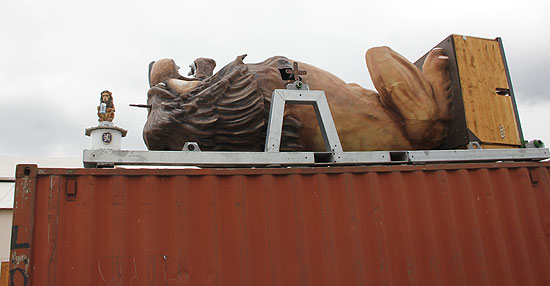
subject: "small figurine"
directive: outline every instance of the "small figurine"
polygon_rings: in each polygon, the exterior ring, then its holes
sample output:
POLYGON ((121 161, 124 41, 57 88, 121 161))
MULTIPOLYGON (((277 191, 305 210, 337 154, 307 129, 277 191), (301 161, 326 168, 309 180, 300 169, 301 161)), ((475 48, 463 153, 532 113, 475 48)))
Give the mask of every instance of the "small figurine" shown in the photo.
POLYGON ((98 112, 97 114, 100 122, 105 121, 113 121, 115 113, 115 108, 113 102, 112 94, 109 90, 105 90, 101 92, 100 103, 100 104, 97 108, 98 112))

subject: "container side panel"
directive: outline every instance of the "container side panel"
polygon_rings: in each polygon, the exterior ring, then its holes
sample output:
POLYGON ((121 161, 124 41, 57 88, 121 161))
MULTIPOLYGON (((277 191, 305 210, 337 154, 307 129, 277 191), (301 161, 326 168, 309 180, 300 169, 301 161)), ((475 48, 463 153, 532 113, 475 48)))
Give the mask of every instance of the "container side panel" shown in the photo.
POLYGON ((245 193, 244 200, 244 224, 247 228, 246 235, 243 242, 248 247, 246 260, 247 262, 245 271, 248 273, 248 285, 271 285, 275 278, 273 267, 273 257, 270 251, 270 244, 268 232, 268 225, 266 222, 267 213, 266 212, 269 205, 269 201, 267 201, 267 194, 272 177, 268 176, 252 176, 242 181, 243 190, 251 190, 245 193))
POLYGON ((34 258, 41 253, 34 248, 36 195, 37 191, 37 165, 18 165, 16 168, 16 176, 14 206, 14 211, 12 225, 10 252, 10 259, 9 282, 10 285, 24 286, 32 284, 34 279, 33 273, 34 271, 34 258))
POLYGON ((307 279, 314 285, 326 285, 333 277, 332 264, 329 256, 325 254, 326 238, 324 232, 322 202, 318 176, 313 175, 302 177, 302 184, 305 188, 314 191, 303 191, 300 197, 301 199, 302 218, 304 222, 303 232, 304 232, 306 262, 307 268, 307 279))
POLYGON ((177 248, 172 248, 178 227, 175 223, 178 215, 175 206, 179 203, 172 195, 173 191, 166 191, 172 186, 169 178, 145 176, 138 177, 117 178, 111 183, 115 185, 124 185, 125 193, 116 195, 113 207, 117 212, 121 212, 122 225, 120 229, 113 229, 114 232, 123 231, 125 239, 117 242, 121 250, 110 260, 115 264, 115 277, 132 285, 144 285, 149 281, 155 281, 165 284, 169 281, 173 281, 175 277, 167 275, 167 270, 177 265, 176 252, 177 248), (135 249, 141 249, 140 253, 136 256, 135 249), (123 275, 118 274, 119 271, 124 272, 123 275), (162 213, 170 214, 163 217, 162 213))
POLYGON ((391 275, 389 268, 389 264, 387 231, 383 223, 381 196, 380 191, 379 176, 374 172, 369 173, 353 174, 348 177, 349 181, 353 183, 354 197, 355 199, 352 206, 356 211, 356 216, 359 232, 356 238, 359 242, 360 254, 362 257, 364 267, 361 273, 369 283, 375 285, 391 285, 391 275))
MULTIPOLYGON (((495 172, 492 182, 495 188, 495 194, 498 199, 501 215, 507 223, 503 227, 503 231, 506 233, 501 240, 505 242, 507 246, 506 253, 510 259, 511 269, 510 273, 514 279, 520 284, 525 284, 533 283, 532 270, 532 266, 526 253, 527 249, 523 235, 522 230, 526 221, 523 221, 521 210, 518 203, 527 197, 518 197, 517 189, 515 190, 512 182, 506 178, 506 174, 502 172, 495 172)), ((524 184, 519 188, 525 188, 524 184)))
POLYGON ((360 255, 358 255, 358 243, 351 239, 354 233, 353 224, 353 218, 354 209, 348 199, 352 187, 344 174, 331 174, 321 177, 321 184, 327 186, 326 190, 321 195, 327 210, 323 214, 327 221, 327 225, 330 227, 326 232, 333 235, 328 236, 329 245, 329 257, 334 259, 334 269, 336 281, 349 285, 357 285, 363 279, 357 271, 362 266, 362 260, 360 255))
MULTIPOLYGON (((307 242, 305 238, 304 227, 310 222, 304 220, 303 199, 303 193, 311 188, 310 184, 302 180, 303 176, 293 174, 289 176, 289 182, 291 186, 292 194, 292 200, 288 202, 293 211, 295 224, 292 227, 294 228, 289 231, 295 232, 294 241, 291 241, 290 247, 294 247, 296 255, 295 272, 296 281, 301 284, 306 284, 308 280, 307 278, 308 272, 306 259, 306 250, 307 242)), ((315 187, 315 184, 311 185, 315 187)))
POLYGON ((335 210, 335 217, 334 222, 337 229, 336 234, 336 244, 342 250, 337 252, 339 272, 342 275, 348 276, 348 285, 366 285, 368 282, 364 274, 365 265, 364 260, 364 256, 361 247, 360 233, 358 228, 357 207, 355 203, 355 196, 357 187, 354 182, 351 174, 343 174, 339 176, 339 180, 333 180, 330 187, 331 191, 330 201, 334 207, 338 207, 335 210), (339 224, 339 220, 346 223, 339 224))
POLYGON ((332 176, 332 174, 319 174, 317 177, 317 191, 319 192, 320 206, 320 213, 316 214, 321 221, 321 235, 322 247, 321 252, 324 257, 324 266, 326 273, 326 279, 324 285, 334 285, 337 281, 339 275, 337 267, 335 243, 334 240, 335 235, 334 230, 334 223, 331 217, 332 215, 329 203, 329 199, 330 185, 327 176, 332 176))
POLYGON ((506 255, 506 248, 502 239, 502 230, 499 213, 497 211, 497 207, 495 203, 495 196, 500 194, 503 190, 491 182, 491 177, 498 177, 502 174, 490 174, 493 170, 481 169, 470 172, 472 187, 473 202, 475 214, 478 219, 480 233, 480 237, 488 270, 488 280, 497 285, 502 285, 507 281, 513 281, 511 275, 511 270, 506 255))
MULTIPOLYGON (((537 245, 540 245, 540 257, 546 260, 550 259, 550 168, 537 167, 539 168, 529 168, 529 177, 533 191, 533 199, 535 208, 538 210, 538 218, 539 226, 542 226, 542 232, 544 233, 537 232, 537 245)), ((547 277, 550 276, 550 272, 546 271, 547 277)), ((550 267, 546 267, 546 269, 550 269, 550 267)))
MULTIPOLYGON (((187 242, 188 225, 185 222, 187 213, 186 212, 184 197, 184 186, 179 184, 179 177, 170 176, 159 178, 158 183, 156 187, 159 192, 157 203, 159 227, 154 243, 156 243, 160 249, 158 259, 161 264, 161 273, 166 285, 184 285, 189 284, 190 276, 183 259, 187 254, 189 250, 187 242), (166 236, 166 241, 160 238, 166 236), (174 191, 179 189, 181 191, 174 191)), ((141 230, 146 233, 147 229, 141 230)))
POLYGON ((277 240, 277 247, 275 251, 279 252, 279 264, 275 266, 279 269, 279 283, 286 285, 297 283, 300 279, 301 265, 303 265, 303 248, 299 249, 297 230, 299 223, 297 222, 296 201, 296 194, 297 190, 292 177, 292 175, 276 178, 272 191, 273 205, 273 211, 269 220, 276 221, 271 231, 274 235, 270 237, 277 240))
MULTIPOLYGON (((122 200, 120 192, 116 190, 115 181, 119 178, 115 176, 105 177, 101 176, 95 178, 90 186, 83 186, 84 191, 77 194, 76 202, 78 203, 81 199, 87 199, 93 196, 93 214, 96 219, 93 227, 94 231, 89 233, 98 247, 96 251, 91 258, 97 260, 95 280, 97 284, 116 284, 121 282, 129 273, 122 266, 128 262, 122 255, 121 240, 122 230, 124 226, 121 221, 122 212, 121 209, 122 200)), ((60 214, 61 217, 71 216, 70 212, 69 214, 60 214)), ((70 255, 72 251, 67 251, 66 255, 70 255)), ((70 202, 64 203, 65 206, 70 202)))
POLYGON ((450 195, 450 205, 452 219, 451 222, 454 226, 454 234, 458 242, 458 247, 457 258, 461 260, 461 264, 464 268, 464 281, 466 285, 488 284, 487 269, 484 250, 479 233, 480 232, 479 225, 474 207, 474 200, 472 192, 472 183, 470 180, 468 171, 464 170, 457 170, 449 173, 450 195))
POLYGON ((412 274, 421 285, 439 285, 443 284, 440 273, 440 267, 441 263, 438 258, 436 234, 434 227, 435 223, 431 205, 430 204, 429 197, 437 194, 433 192, 433 187, 428 184, 429 180, 433 173, 427 173, 416 171, 414 172, 406 173, 404 178, 405 184, 410 184, 411 189, 406 188, 406 196, 409 214, 408 221, 413 239, 411 240, 415 259, 415 270, 412 274))
POLYGON ((199 284, 201 283, 214 284, 220 283, 219 276, 219 260, 217 256, 219 250, 217 241, 215 220, 216 220, 215 204, 214 181, 209 177, 191 177, 187 179, 186 186, 184 193, 184 207, 188 208, 184 222, 189 225, 188 231, 188 255, 184 256, 189 269, 191 284, 199 284))
MULTIPOLYGON (((277 196, 277 186, 275 186, 276 177, 267 174, 260 182, 263 184, 260 186, 255 186, 255 188, 265 187, 265 196, 266 200, 265 213, 265 223, 267 231, 267 242, 268 246, 267 249, 263 250, 268 259, 270 274, 269 272, 270 285, 282 285, 281 281, 283 274, 280 267, 281 263, 280 242, 278 237, 279 235, 280 222, 276 219, 278 216, 278 211, 276 207, 278 197, 277 196)), ((259 249, 256 251, 263 251, 259 249)))
POLYGON ((36 207, 36 214, 35 216, 36 222, 34 242, 37 248, 44 252, 45 255, 35 255, 33 279, 37 281, 46 281, 51 285, 56 285, 56 267, 58 263, 56 254, 58 243, 57 241, 59 237, 58 228, 59 195, 61 176, 51 175, 37 181, 37 201, 39 202, 36 207))
POLYGON ((465 285, 464 277, 465 273, 464 265, 461 256, 461 251, 459 241, 457 234, 457 226, 454 222, 454 202, 451 197, 452 193, 450 185, 451 175, 449 172, 439 170, 427 174, 426 184, 429 190, 426 195, 433 218, 432 223, 433 233, 432 237, 438 262, 435 266, 438 270, 438 278, 442 280, 440 285, 447 283, 450 285, 465 285))
POLYGON ((216 219, 216 233, 219 251, 217 255, 220 260, 219 266, 220 270, 220 280, 232 285, 241 285, 246 284, 247 279, 246 264, 248 258, 247 246, 244 239, 246 230, 243 221, 243 213, 244 205, 242 183, 242 176, 225 177, 213 178, 216 182, 214 191, 216 195, 215 203, 216 219))
POLYGON ((525 169, 507 169, 497 170, 503 175, 502 180, 507 186, 510 191, 513 192, 518 211, 520 225, 519 232, 523 241, 522 248, 523 255, 522 259, 526 260, 524 267, 531 267, 524 270, 526 278, 518 282, 522 284, 537 283, 544 280, 545 284, 550 284, 550 257, 548 254, 548 244, 541 238, 544 237, 544 228, 549 226, 548 221, 550 198, 548 188, 544 191, 537 189, 538 183, 533 184, 529 175, 530 170, 525 169), (546 206, 543 210, 539 209, 537 205, 537 201, 544 202, 546 206), (543 219, 540 218, 541 210, 546 217, 546 225, 543 219), (544 196, 537 197, 539 193, 544 196), (514 181, 510 178, 518 178, 514 181), (547 255, 540 255, 543 253, 547 255))
MULTIPOLYGON (((60 181, 58 193, 62 193, 57 196, 60 207, 59 212, 59 219, 66 218, 67 222, 59 225, 58 234, 59 238, 57 264, 55 270, 56 275, 54 277, 57 282, 66 281, 90 281, 92 274, 89 270, 95 268, 96 264, 91 262, 90 256, 95 253, 90 251, 90 247, 94 244, 90 237, 89 228, 93 227, 94 223, 93 218, 93 209, 91 204, 91 200, 94 196, 93 192, 79 192, 79 183, 86 184, 87 180, 83 178, 77 183, 76 190, 78 199, 74 201, 68 201, 65 194, 66 189, 69 185, 68 178, 64 177, 60 181), (59 261, 64 261, 64 263, 59 263, 59 261)), ((99 273, 92 273, 97 277, 99 273)), ((87 283, 84 285, 92 285, 87 283)))
MULTIPOLYGON (((372 169, 342 168, 339 172, 236 173, 190 175, 160 174, 121 175, 74 173, 37 176, 35 222, 32 244, 33 285, 348 285, 550 285, 550 167, 539 165, 508 167, 463 164, 451 169, 417 166, 404 171, 398 168, 372 169), (72 179, 75 183, 76 196, 71 197, 72 179)), ((22 277, 16 277, 16 285, 25 285, 22 277)))
POLYGON ((392 277, 392 284, 397 285, 405 285, 411 283, 412 278, 409 274, 411 273, 413 264, 410 242, 410 230, 406 224, 406 218, 407 214, 404 209, 404 203, 403 192, 404 187, 400 172, 391 172, 387 173, 381 173, 378 180, 379 184, 377 191, 380 195, 383 215, 381 222, 381 227, 386 231, 387 249, 389 256, 388 266, 392 277))

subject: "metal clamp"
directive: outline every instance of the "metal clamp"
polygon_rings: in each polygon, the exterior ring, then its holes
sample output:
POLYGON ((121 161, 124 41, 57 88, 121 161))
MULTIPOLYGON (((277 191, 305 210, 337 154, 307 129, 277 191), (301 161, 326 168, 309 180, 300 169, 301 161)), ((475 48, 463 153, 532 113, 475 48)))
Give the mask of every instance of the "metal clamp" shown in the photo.
POLYGON ((182 150, 183 151, 196 151, 200 152, 201 151, 199 146, 198 143, 194 142, 186 142, 183 147, 182 150))
POLYGON ((467 148, 471 150, 476 150, 483 149, 480 143, 476 141, 472 141, 468 143, 468 147, 467 148))

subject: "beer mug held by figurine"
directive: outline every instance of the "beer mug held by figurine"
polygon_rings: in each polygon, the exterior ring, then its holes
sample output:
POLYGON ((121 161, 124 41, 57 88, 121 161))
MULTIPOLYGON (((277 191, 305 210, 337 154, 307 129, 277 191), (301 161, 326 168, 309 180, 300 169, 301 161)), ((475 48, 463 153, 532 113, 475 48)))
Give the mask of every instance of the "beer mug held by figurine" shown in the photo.
POLYGON ((107 105, 106 103, 102 102, 101 101, 100 106, 99 112, 100 114, 104 114, 106 113, 107 105))

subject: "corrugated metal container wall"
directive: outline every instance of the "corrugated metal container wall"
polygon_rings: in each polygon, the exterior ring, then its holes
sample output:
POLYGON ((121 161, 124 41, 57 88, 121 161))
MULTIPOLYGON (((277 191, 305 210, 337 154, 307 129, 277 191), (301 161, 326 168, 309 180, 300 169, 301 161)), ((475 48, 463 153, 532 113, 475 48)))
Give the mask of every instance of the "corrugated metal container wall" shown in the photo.
POLYGON ((154 169, 37 169, 35 165, 19 165, 17 171, 16 200, 11 259, 11 285, 359 285, 550 285, 550 163, 488 163, 484 164, 459 164, 316 168, 164 170, 154 169))

